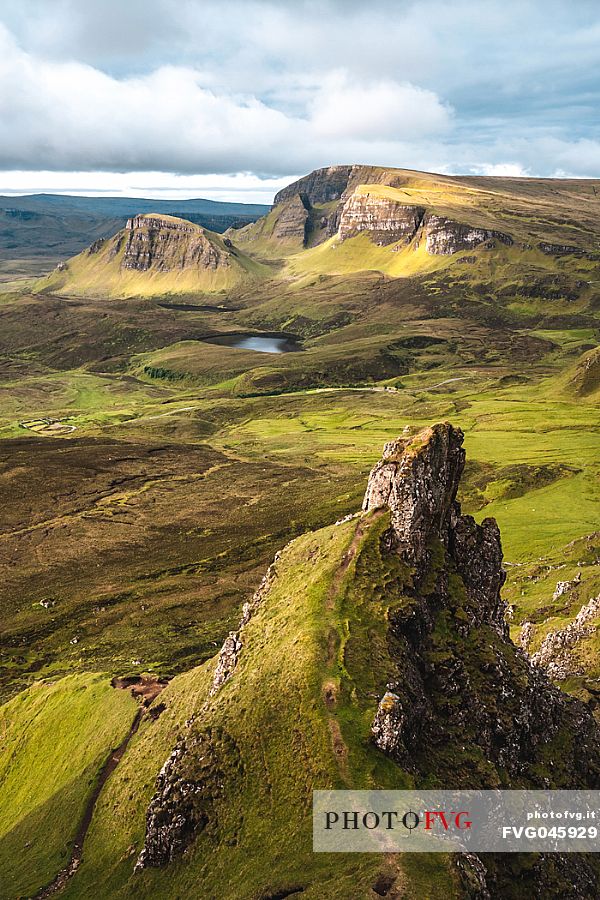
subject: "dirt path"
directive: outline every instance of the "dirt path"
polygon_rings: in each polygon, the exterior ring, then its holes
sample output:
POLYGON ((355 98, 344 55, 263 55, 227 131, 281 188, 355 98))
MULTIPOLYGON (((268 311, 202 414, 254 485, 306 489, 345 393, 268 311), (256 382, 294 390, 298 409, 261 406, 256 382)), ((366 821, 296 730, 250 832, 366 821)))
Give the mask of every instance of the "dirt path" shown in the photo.
POLYGON ((342 557, 340 564, 335 573, 328 592, 326 603, 326 608, 329 610, 333 609, 335 601, 340 589, 342 581, 350 565, 356 556, 358 548, 367 528, 386 511, 382 509, 375 511, 368 516, 361 516, 358 520, 354 535, 348 548, 342 557))
MULTIPOLYGON (((334 714, 337 703, 338 686, 336 681, 326 677, 322 686, 322 698, 329 713, 328 724, 333 749, 341 776, 347 782, 349 777, 348 762, 348 749, 344 741, 339 723, 334 714)), ((351 541, 340 562, 329 588, 325 603, 326 608, 329 612, 334 609, 336 599, 340 591, 343 579, 349 567, 356 556, 362 539, 367 529, 373 522, 375 518, 383 514, 383 510, 374 513, 367 517, 362 516, 358 519, 355 531, 351 541)), ((328 632, 327 651, 327 669, 331 668, 334 663, 339 643, 339 638, 335 626, 331 625, 328 632)))
POLYGON ((119 747, 113 750, 100 773, 96 786, 86 805, 83 816, 76 834, 69 862, 58 874, 52 883, 33 896, 33 900, 43 900, 60 892, 75 873, 79 867, 82 857, 84 843, 93 815, 96 804, 104 786, 120 762, 131 739, 138 730, 144 711, 140 708, 136 713, 129 731, 119 747))

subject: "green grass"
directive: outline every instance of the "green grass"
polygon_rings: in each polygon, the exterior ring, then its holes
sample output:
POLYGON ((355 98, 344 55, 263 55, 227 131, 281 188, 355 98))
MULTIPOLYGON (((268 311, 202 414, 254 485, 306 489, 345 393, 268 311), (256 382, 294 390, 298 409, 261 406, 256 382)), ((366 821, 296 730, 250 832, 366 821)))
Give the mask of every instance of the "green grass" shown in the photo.
MULTIPOLYGON (((132 877, 132 869, 144 835, 144 811, 153 791, 153 778, 187 719, 205 700, 213 663, 175 679, 160 696, 168 708, 156 722, 144 725, 102 797, 90 833, 83 863, 64 897, 128 897, 133 892, 155 897, 202 895, 234 900, 302 885, 308 898, 366 897, 378 871, 388 865, 375 856, 312 854, 311 796, 314 788, 371 784, 401 785, 404 775, 367 745, 368 717, 353 698, 350 683, 342 685, 339 711, 328 712, 322 700, 326 685, 351 677, 361 682, 367 675, 364 659, 359 665, 354 659, 341 666, 342 647, 334 658, 329 655, 327 635, 349 614, 349 628, 366 628, 369 617, 383 638, 383 606, 369 612, 367 601, 361 610, 344 612, 346 588, 353 575, 337 583, 335 577, 341 558, 350 545, 357 527, 355 521, 300 537, 289 545, 276 563, 277 576, 262 607, 244 631, 244 648, 235 675, 207 705, 194 728, 212 736, 223 772, 223 789, 214 797, 214 824, 199 836, 186 855, 163 871, 153 869, 132 877), (335 740, 347 742, 349 753, 341 758, 335 751, 335 740)), ((454 885, 443 856, 432 865, 426 884, 431 898, 447 896, 454 885)), ((410 886, 407 897, 417 897, 416 886, 410 886)))
POLYGON ((111 749, 119 745, 129 730, 137 705, 128 692, 112 689, 106 676, 87 674, 69 677, 53 683, 39 682, 0 708, 0 798, 0 869, 2 873, 1 897, 8 898, 29 895, 51 881, 68 860, 75 833, 98 774, 111 749))
POLYGON ((158 214, 150 216, 170 222, 182 222, 197 242, 203 239, 222 258, 218 265, 212 266, 192 261, 183 266, 180 259, 186 251, 186 236, 179 238, 166 234, 170 240, 165 244, 164 259, 144 271, 123 267, 126 231, 120 231, 95 253, 86 250, 69 260, 64 269, 58 269, 36 283, 35 291, 58 292, 62 294, 121 297, 165 295, 171 293, 217 292, 229 289, 245 278, 263 278, 269 271, 266 267, 235 248, 228 248, 220 235, 171 216, 158 214))

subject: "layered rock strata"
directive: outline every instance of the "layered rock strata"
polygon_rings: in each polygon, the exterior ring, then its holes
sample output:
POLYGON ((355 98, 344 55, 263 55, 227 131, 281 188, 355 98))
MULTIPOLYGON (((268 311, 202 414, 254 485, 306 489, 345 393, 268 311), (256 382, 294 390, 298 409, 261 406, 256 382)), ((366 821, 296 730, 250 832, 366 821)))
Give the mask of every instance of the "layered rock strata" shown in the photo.
POLYGON ((124 234, 118 241, 114 249, 115 256, 124 245, 121 269, 143 272, 151 270, 166 272, 178 269, 198 268, 215 269, 229 265, 229 254, 210 241, 199 226, 180 220, 170 220, 165 217, 154 217, 146 215, 140 215, 128 220, 124 234))

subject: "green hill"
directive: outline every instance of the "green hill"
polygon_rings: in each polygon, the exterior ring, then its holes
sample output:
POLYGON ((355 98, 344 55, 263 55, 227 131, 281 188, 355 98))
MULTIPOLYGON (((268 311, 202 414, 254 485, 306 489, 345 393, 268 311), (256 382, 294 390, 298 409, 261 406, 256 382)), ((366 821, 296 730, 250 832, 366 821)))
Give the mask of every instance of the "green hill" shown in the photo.
POLYGON ((2 732, 18 754, 1 775, 13 780, 2 812, 13 899, 44 887, 61 871, 106 758, 143 708, 140 726, 98 797, 76 872, 65 881, 64 897, 219 897, 243 900, 286 898, 466 897, 597 896, 599 891, 594 859, 526 857, 483 858, 482 867, 451 857, 324 856, 310 851, 310 796, 314 786, 598 786, 596 721, 600 714, 600 584, 598 374, 600 287, 597 181, 450 177, 375 167, 339 166, 314 172, 284 189, 263 219, 221 236, 163 214, 139 216, 112 238, 98 242, 30 290, 7 284, 0 293, 0 441, 0 577, 2 732), (423 532, 394 502, 357 514, 371 468, 369 497, 383 494, 381 478, 415 463, 433 475, 417 494, 436 498, 439 530, 423 532), (138 706, 110 681, 138 689, 150 682, 161 694, 138 706), (462 462, 459 426, 468 455, 457 494, 465 517, 447 519, 462 462), (505 584, 495 529, 488 518, 498 521, 505 554, 505 584), (108 728, 104 731, 86 698, 96 698, 108 728), (470 580, 472 572, 488 573, 484 593, 470 580), (253 602, 264 571, 278 553, 266 584, 253 602), (49 773, 46 756, 56 743, 56 763, 49 773))
POLYGON ((81 254, 66 263, 61 263, 53 273, 37 284, 37 290, 58 292, 65 294, 101 294, 109 296, 144 296, 174 292, 219 291, 232 287, 247 277, 258 277, 264 274, 264 268, 236 249, 230 240, 208 231, 190 222, 170 216, 151 214, 143 214, 130 219, 124 229, 108 240, 101 239, 81 254))
POLYGON ((232 226, 241 227, 267 213, 268 208, 259 204, 230 203, 198 199, 190 200, 154 200, 114 197, 93 197, 44 194, 32 195, 0 196, 0 261, 11 261, 14 268, 16 260, 45 258, 63 260, 77 253, 99 238, 108 238, 125 225, 128 218, 141 214, 154 212, 184 218, 216 232, 222 232, 232 226))
MULTIPOLYGON (((234 898, 283 897, 297 893, 316 898, 371 898, 375 885, 386 884, 407 898, 465 896, 476 876, 505 897, 524 897, 537 883, 551 896, 568 880, 598 884, 597 865, 563 857, 559 871, 543 856, 533 862, 486 856, 483 873, 452 856, 321 855, 312 853, 311 790, 324 788, 477 787, 595 787, 600 777, 599 727, 581 702, 568 699, 532 670, 508 639, 499 592, 504 579, 498 531, 492 519, 479 526, 453 506, 464 462, 461 433, 444 424, 390 442, 369 480, 363 514, 296 539, 278 555, 254 597, 245 608, 238 631, 228 636, 218 658, 177 678, 155 700, 123 760, 101 794, 84 847, 83 860, 64 891, 65 898, 194 895, 234 898)), ((41 822, 30 837, 44 834, 41 822)))

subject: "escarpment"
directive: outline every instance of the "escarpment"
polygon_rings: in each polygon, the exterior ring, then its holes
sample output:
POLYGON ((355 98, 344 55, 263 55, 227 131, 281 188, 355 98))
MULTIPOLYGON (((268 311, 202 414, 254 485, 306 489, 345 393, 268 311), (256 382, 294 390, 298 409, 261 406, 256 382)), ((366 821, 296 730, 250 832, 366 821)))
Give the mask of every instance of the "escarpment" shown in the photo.
POLYGON ((347 198, 337 215, 337 233, 341 242, 364 232, 368 233, 372 241, 381 246, 399 242, 407 245, 414 241, 413 248, 417 250, 422 243, 429 255, 448 255, 481 247, 491 249, 497 242, 509 246, 513 243, 512 237, 497 230, 476 227, 455 221, 450 218, 434 214, 423 206, 407 205, 387 196, 369 192, 368 185, 356 190, 347 198))
POLYGON ((561 750, 554 774, 563 788, 590 786, 600 784, 600 755, 597 747, 600 731, 587 707, 558 691, 511 643, 504 620, 505 606, 499 593, 505 578, 499 529, 492 518, 477 524, 471 516, 462 515, 456 496, 465 458, 462 433, 448 425, 438 425, 415 436, 391 442, 370 475, 363 509, 389 507, 391 526, 385 537, 387 551, 398 554, 411 568, 412 581, 404 590, 404 599, 389 613, 389 630, 399 677, 388 681, 371 729, 377 746, 407 768, 427 770, 423 749, 443 743, 476 746, 488 787, 506 783, 507 778, 523 779, 529 787, 549 787, 547 775, 540 777, 538 761, 548 743, 556 741, 561 750))
POLYGON ((113 249, 114 256, 123 247, 121 268, 143 272, 153 269, 162 272, 195 267, 210 269, 230 266, 229 253, 209 240, 201 228, 185 221, 147 215, 139 215, 127 221, 124 235, 118 238, 113 249))
MULTIPOLYGON (((397 786, 409 777, 418 786, 453 788, 597 788, 600 784, 600 729, 586 705, 563 694, 510 641, 504 618, 502 552, 499 529, 492 518, 479 523, 462 512, 456 498, 465 461, 462 432, 446 423, 391 440, 369 476, 362 513, 340 519, 334 526, 299 537, 279 553, 252 599, 244 606, 238 630, 231 632, 206 672, 206 694, 182 728, 156 780, 154 794, 147 809, 145 841, 137 862, 137 872, 168 865, 183 854, 210 863, 210 854, 228 841, 243 841, 245 824, 224 827, 232 804, 239 803, 244 823, 256 813, 253 804, 266 804, 274 817, 272 828, 286 828, 310 861, 310 798, 312 790, 343 786, 363 789, 366 771, 372 788, 397 786)), ((592 865, 560 857, 560 873, 541 855, 526 873, 526 879, 542 882, 551 894, 566 876, 574 886, 572 896, 581 899, 599 879, 592 865)), ((461 859, 458 867, 466 890, 475 865, 483 897, 518 897, 506 880, 507 863, 490 856, 485 861, 461 859)), ((356 897, 372 895, 361 885, 356 897)))
POLYGON ((366 193, 354 192, 346 202, 340 215, 338 233, 341 240, 346 240, 364 231, 368 232, 374 242, 382 246, 400 241, 410 242, 415 235, 425 215, 425 208, 408 206, 388 198, 378 198, 366 193))
POLYGON ((446 217, 433 215, 428 216, 425 225, 425 243, 426 251, 430 254, 450 255, 463 250, 469 250, 482 245, 494 246, 495 241, 509 246, 514 242, 510 236, 495 230, 474 227, 454 221, 446 217))
MULTIPOLYGON (((500 230, 472 225, 438 213, 424 204, 411 204, 394 196, 395 190, 410 182, 410 175, 366 166, 338 166, 317 170, 286 187, 276 195, 273 208, 280 211, 278 220, 285 235, 288 219, 295 237, 304 229, 305 236, 304 243, 319 243, 335 234, 343 242, 365 231, 376 245, 385 246, 396 243, 412 244, 416 251, 422 244, 429 255, 449 255, 478 248, 491 249, 499 243, 510 246, 514 238, 500 230)), ((278 237, 279 227, 277 223, 272 236, 278 237)))

